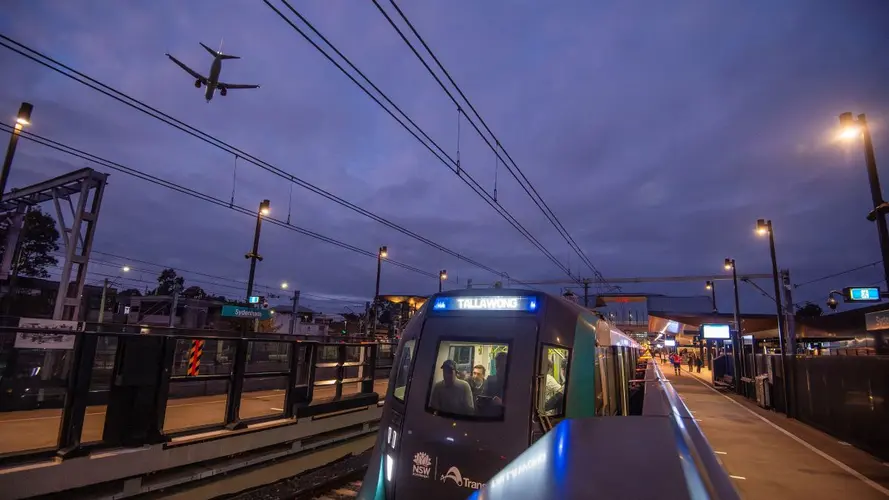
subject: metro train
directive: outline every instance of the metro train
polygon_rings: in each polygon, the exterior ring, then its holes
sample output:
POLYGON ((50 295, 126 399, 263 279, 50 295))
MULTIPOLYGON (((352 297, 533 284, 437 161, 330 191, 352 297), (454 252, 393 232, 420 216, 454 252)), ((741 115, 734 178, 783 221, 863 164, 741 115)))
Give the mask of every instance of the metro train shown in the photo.
POLYGON ((466 498, 564 418, 627 414, 628 388, 640 351, 639 344, 609 323, 604 317, 561 297, 537 291, 513 289, 470 289, 439 293, 428 300, 407 325, 397 349, 385 399, 385 406, 375 448, 358 498, 370 500, 415 499, 429 500, 466 498))

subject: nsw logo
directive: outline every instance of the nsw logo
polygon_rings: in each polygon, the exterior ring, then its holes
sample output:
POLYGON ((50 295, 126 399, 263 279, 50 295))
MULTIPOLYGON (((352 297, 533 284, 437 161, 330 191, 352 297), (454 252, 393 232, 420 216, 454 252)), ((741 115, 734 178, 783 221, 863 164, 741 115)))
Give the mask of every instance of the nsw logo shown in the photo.
POLYGON ((428 454, 423 452, 419 452, 414 455, 412 470, 413 476, 428 479, 430 475, 431 469, 432 461, 428 454))

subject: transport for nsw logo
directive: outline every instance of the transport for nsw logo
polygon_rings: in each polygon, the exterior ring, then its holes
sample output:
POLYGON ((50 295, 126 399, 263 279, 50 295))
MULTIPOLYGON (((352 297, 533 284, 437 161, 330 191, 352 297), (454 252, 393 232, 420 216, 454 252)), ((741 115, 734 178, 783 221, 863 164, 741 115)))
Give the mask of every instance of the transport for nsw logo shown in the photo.
POLYGON ((430 475, 432 460, 425 452, 419 452, 415 454, 413 461, 412 472, 413 476, 428 479, 430 475))
POLYGON ((448 478, 453 481, 459 486, 478 490, 486 484, 471 480, 469 477, 463 477, 460 471, 457 467, 453 466, 448 469, 447 473, 441 476, 441 482, 445 483, 448 478))

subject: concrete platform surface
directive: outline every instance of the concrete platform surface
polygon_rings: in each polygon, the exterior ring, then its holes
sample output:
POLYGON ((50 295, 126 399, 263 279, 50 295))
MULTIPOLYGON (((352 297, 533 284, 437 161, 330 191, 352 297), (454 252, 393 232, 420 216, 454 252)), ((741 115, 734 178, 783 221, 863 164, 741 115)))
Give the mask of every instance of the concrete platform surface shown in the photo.
POLYGON ((814 500, 847 498, 861 500, 889 498, 889 466, 868 454, 798 421, 762 408, 739 396, 714 389, 709 381, 709 373, 690 373, 684 369, 679 377, 665 369, 668 378, 692 413, 743 498, 750 499, 814 500))

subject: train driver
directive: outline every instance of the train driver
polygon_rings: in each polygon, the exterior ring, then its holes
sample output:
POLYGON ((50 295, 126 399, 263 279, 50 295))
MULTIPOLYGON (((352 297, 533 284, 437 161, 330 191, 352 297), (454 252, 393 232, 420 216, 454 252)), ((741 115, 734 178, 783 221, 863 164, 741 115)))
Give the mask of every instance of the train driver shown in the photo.
POLYGON ((474 400, 471 388, 468 382, 461 380, 456 377, 456 363, 449 359, 444 361, 441 367, 443 379, 434 385, 430 397, 430 406, 434 409, 444 412, 462 415, 470 415, 474 413, 474 400))

